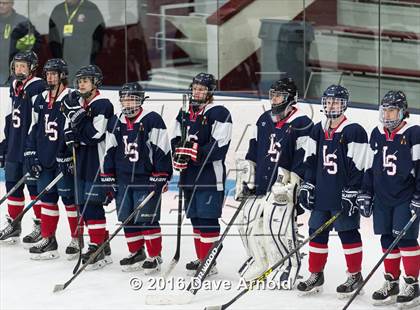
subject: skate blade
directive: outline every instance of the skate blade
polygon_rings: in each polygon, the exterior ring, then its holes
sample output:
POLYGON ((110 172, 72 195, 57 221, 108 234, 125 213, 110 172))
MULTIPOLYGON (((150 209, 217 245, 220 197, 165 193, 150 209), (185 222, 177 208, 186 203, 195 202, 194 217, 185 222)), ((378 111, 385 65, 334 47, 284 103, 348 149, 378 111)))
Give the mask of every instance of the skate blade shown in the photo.
POLYGON ((298 296, 311 296, 316 295, 322 293, 323 289, 323 287, 321 286, 317 286, 319 287, 316 287, 309 291, 299 291, 298 296))
POLYGON ((31 252, 31 257, 29 257, 33 260, 51 260, 59 258, 59 254, 58 251, 51 251, 49 252, 44 253, 40 254, 36 253, 32 254, 31 252))
POLYGON ((372 303, 373 306, 379 306, 377 307, 391 305, 396 304, 397 296, 398 295, 393 295, 395 296, 391 296, 383 300, 374 300, 372 303))
POLYGON ((418 296, 415 300, 409 302, 403 303, 397 303, 397 308, 400 309, 412 309, 420 305, 420 300, 418 296))
MULTIPOLYGON (((347 293, 337 293, 337 297, 339 300, 343 300, 350 299, 352 296, 354 292, 351 292, 347 293)), ((363 289, 357 294, 360 295, 364 295, 364 291, 363 289)))
POLYGON ((79 253, 75 253, 73 254, 66 254, 66 259, 69 261, 71 261, 79 258, 79 253))
POLYGON ((145 276, 146 275, 154 275, 158 273, 160 273, 161 269, 161 267, 159 266, 153 269, 145 269, 143 268, 145 276))
POLYGON ((18 237, 12 237, 8 238, 4 240, 0 240, 0 244, 7 245, 15 245, 20 243, 20 238, 18 237))
POLYGON ((142 270, 142 262, 140 262, 130 265, 121 265, 121 270, 124 272, 133 272, 142 270))
MULTIPOLYGON (((106 259, 103 259, 96 262, 97 263, 89 264, 86 268, 87 271, 92 271, 104 268, 107 264, 111 264, 109 263, 107 263, 106 259)), ((111 261, 112 263, 112 260, 111 261)))

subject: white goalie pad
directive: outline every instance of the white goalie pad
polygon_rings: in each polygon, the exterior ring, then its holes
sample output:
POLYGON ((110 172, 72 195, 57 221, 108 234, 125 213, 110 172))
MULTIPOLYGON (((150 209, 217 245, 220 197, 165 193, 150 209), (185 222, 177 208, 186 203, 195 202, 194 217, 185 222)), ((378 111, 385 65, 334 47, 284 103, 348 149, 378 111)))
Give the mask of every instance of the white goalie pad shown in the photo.
MULTIPOLYGON (((269 265, 273 265, 283 258, 287 254, 295 249, 298 243, 297 234, 296 213, 292 202, 278 204, 278 197, 275 198, 274 195, 270 195, 264 208, 263 224, 264 234, 264 246, 268 260, 269 265)), ((301 264, 301 257, 299 251, 293 255, 279 268, 272 273, 269 279, 279 282, 281 288, 286 289, 292 289, 297 279, 301 264)), ((283 192, 294 192, 289 190, 283 189, 283 192)), ((285 186, 290 187, 290 184, 285 186)))
POLYGON ((255 163, 249 160, 237 159, 235 163, 236 165, 236 181, 235 194, 234 199, 238 201, 242 199, 246 195, 250 195, 249 191, 255 190, 255 163))
POLYGON ((265 202, 263 197, 250 196, 247 200, 238 218, 238 229, 244 246, 248 256, 247 260, 239 270, 240 275, 246 279, 249 280, 256 276, 261 272, 268 268, 268 264, 264 249, 263 220, 262 214, 264 209, 265 202))

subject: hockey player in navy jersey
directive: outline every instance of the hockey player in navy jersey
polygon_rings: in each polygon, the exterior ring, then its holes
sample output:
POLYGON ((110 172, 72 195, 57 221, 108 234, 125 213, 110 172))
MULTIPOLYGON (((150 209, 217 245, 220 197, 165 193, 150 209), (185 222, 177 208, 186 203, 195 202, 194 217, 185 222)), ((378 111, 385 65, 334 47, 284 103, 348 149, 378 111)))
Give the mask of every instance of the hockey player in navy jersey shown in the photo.
MULTIPOLYGON (((305 162, 307 166, 304 179, 299 196, 301 206, 311 211, 309 222, 309 234, 311 234, 334 215, 342 209, 342 213, 333 225, 338 234, 341 241, 346 260, 348 277, 344 283, 338 286, 336 290, 339 298, 344 298, 350 295, 362 282, 362 243, 359 231, 360 217, 356 205, 356 198, 361 186, 363 176, 365 156, 368 146, 366 132, 360 125, 349 120, 344 114, 348 104, 349 96, 347 89, 339 85, 331 85, 325 91, 322 98, 323 109, 326 119, 314 125, 312 131, 305 147, 305 162)), ((325 231, 309 242, 309 270, 311 274, 307 280, 299 283, 297 288, 303 295, 321 292, 324 281, 324 275, 323 271, 327 261, 329 232, 325 231)))
MULTIPOLYGON (((194 241, 197 258, 186 265, 187 273, 194 274, 199 265, 203 261, 214 242, 218 240, 220 229, 220 225, 218 220, 221 216, 224 199, 224 194, 226 175, 225 159, 230 144, 232 131, 232 121, 230 113, 225 107, 213 102, 213 97, 216 86, 216 81, 213 75, 205 73, 199 73, 193 80, 190 88, 189 101, 190 108, 188 113, 179 113, 176 119, 175 131, 171 142, 174 153, 174 168, 180 171, 180 181, 185 199, 186 216, 190 219, 193 227, 194 241), (181 131, 183 126, 187 129, 186 136, 186 141, 181 141, 181 131)), ((209 274, 216 274, 215 264, 209 274)))
MULTIPOLYGON (((413 214, 420 216, 420 126, 406 121, 409 115, 407 99, 403 91, 389 91, 383 98, 379 108, 381 124, 372 131, 370 138, 370 146, 366 162, 366 169, 362 191, 356 199, 362 216, 368 217, 373 213, 374 232, 381 236, 381 245, 385 253, 398 234, 408 222, 413 214)), ((374 292, 372 298, 375 305, 384 305, 397 303, 400 308, 406 309, 414 307, 420 303, 419 294, 419 288, 420 250, 418 241, 419 225, 419 216, 396 246, 384 260, 385 274, 385 282, 382 288, 374 292), (401 259, 405 270, 403 290, 399 288, 400 267, 401 259)))
POLYGON ((41 234, 43 239, 30 248, 31 258, 36 259, 53 259, 59 256, 57 249, 58 247, 55 234, 59 218, 58 200, 60 196, 67 213, 72 240, 65 251, 69 259, 75 258, 79 252, 77 221, 77 212, 74 200, 73 170, 73 164, 71 151, 67 147, 64 140, 64 131, 66 119, 61 110, 62 99, 69 93, 67 80, 68 72, 67 63, 61 59, 49 59, 44 66, 44 76, 49 88, 35 98, 34 103, 32 121, 26 146, 25 157, 27 167, 38 180, 38 190, 42 191, 62 170, 64 177, 51 190, 41 198, 41 234))
POLYGON ((119 95, 122 108, 122 112, 113 116, 108 124, 106 140, 106 154, 101 179, 103 183, 117 188, 116 200, 118 220, 124 222, 151 191, 155 191, 154 197, 135 215, 133 220, 124 227, 125 236, 130 254, 119 262, 123 271, 134 271, 142 268, 147 275, 160 270, 162 262, 161 254, 162 246, 161 229, 159 224, 161 203, 161 193, 167 189, 167 183, 172 174, 172 168, 171 147, 165 123, 159 114, 143 108, 143 103, 146 98, 144 90, 138 82, 124 84, 119 91, 119 95), (147 247, 148 258, 145 253, 144 245, 147 247))
MULTIPOLYGON (((296 106, 297 100, 297 88, 292 78, 284 78, 273 83, 269 91, 269 97, 271 108, 260 116, 253 129, 253 133, 245 159, 238 162, 237 173, 236 198, 240 199, 245 195, 249 195, 251 190, 253 195, 247 198, 247 202, 243 207, 239 222, 239 230, 249 258, 240 270, 240 274, 247 280, 260 276, 267 268, 277 262, 297 246, 297 229, 295 221, 298 213, 296 195, 301 180, 304 176, 303 156, 305 152, 302 147, 305 143, 313 126, 312 121, 296 106)), ((296 253, 280 268, 272 274, 272 280, 279 282, 284 289, 292 289, 298 275, 301 264, 300 254, 296 253)))
MULTIPOLYGON (((108 237, 104 207, 110 200, 108 194, 100 184, 100 167, 103 163, 105 148, 105 135, 108 122, 114 113, 112 103, 98 91, 103 79, 101 69, 93 64, 81 68, 77 71, 75 81, 76 90, 64 98, 62 108, 64 114, 69 121, 69 126, 65 131, 65 139, 67 144, 75 148, 76 157, 77 189, 81 214, 87 227, 90 240, 88 251, 81 256, 84 264, 89 258, 108 237)), ((101 268, 112 261, 110 254, 110 247, 106 246, 103 253, 99 253, 88 268, 93 269, 101 268)))
MULTIPOLYGON (((10 87, 10 101, 1 103, 7 105, 6 110, 4 133, 4 138, 0 144, 0 167, 5 167, 6 191, 8 191, 21 179, 26 172, 26 168, 24 164, 24 152, 29 128, 31 124, 32 108, 32 99, 45 90, 46 86, 43 80, 35 76, 38 63, 37 55, 33 51, 19 53, 14 56, 11 65, 11 73, 13 81, 10 87)), ((22 186, 8 198, 8 214, 7 220, 10 224, 24 208, 25 203, 24 192, 23 193, 24 186, 22 186)), ((7 225, 0 233, 0 241, 14 243, 18 241, 21 231, 21 227, 20 222, 13 226, 7 225)), ((35 213, 34 230, 28 235, 23 238, 24 243, 29 243, 34 242, 40 239, 40 227, 41 209, 40 204, 35 204, 33 208, 35 213)), ((37 194, 36 180, 32 177, 28 177, 26 184, 31 199, 35 198, 37 194)))

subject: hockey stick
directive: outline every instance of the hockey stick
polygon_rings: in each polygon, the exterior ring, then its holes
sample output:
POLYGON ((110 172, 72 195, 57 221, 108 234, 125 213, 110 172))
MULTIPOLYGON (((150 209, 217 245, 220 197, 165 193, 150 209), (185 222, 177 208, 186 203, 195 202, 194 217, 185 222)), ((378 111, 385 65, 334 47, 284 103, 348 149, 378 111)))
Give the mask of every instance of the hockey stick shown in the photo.
POLYGON ((246 288, 244 289, 237 295, 228 302, 222 305, 212 306, 208 306, 203 310, 222 310, 226 309, 230 306, 246 293, 251 290, 260 282, 265 281, 272 272, 280 266, 293 255, 296 253, 305 245, 321 233, 337 220, 342 213, 342 211, 339 211, 321 226, 313 233, 309 236, 298 246, 294 250, 290 252, 280 260, 264 272, 263 274, 249 282, 248 283, 246 288))
POLYGON ((17 182, 13 188, 8 191, 0 200, 0 205, 4 203, 21 185, 27 180, 30 175, 30 173, 28 172, 17 182))
POLYGON ((144 205, 148 203, 155 193, 154 190, 147 195, 144 199, 133 211, 119 227, 115 231, 106 241, 102 243, 100 247, 96 250, 82 266, 68 281, 63 284, 55 284, 53 291, 54 293, 62 291, 68 287, 85 269, 104 249, 110 242, 133 218, 144 206, 144 205))
MULTIPOLYGON (((177 224, 177 229, 176 250, 174 256, 169 264, 169 266, 165 273, 163 274, 163 278, 166 278, 172 271, 175 267, 179 261, 180 257, 181 237, 182 221, 183 199, 183 192, 181 184, 181 180, 183 173, 181 170, 178 183, 178 190, 179 188, 178 197, 178 201, 177 224)), ((188 108, 187 98, 186 94, 183 94, 182 108, 181 111, 182 112, 181 117, 181 143, 184 144, 186 140, 186 133, 187 129, 185 125, 185 119, 188 108)))
POLYGON ((145 299, 145 303, 151 305, 157 304, 161 305, 182 304, 186 304, 191 302, 193 298, 201 287, 204 280, 207 276, 215 262, 223 247, 223 241, 227 235, 230 229, 233 225, 237 217, 241 211, 246 202, 248 197, 244 197, 235 212, 225 229, 222 235, 219 240, 214 243, 203 262, 201 262, 194 276, 194 287, 192 287, 192 283, 190 283, 185 291, 182 292, 185 294, 173 295, 168 294, 162 295, 146 295, 145 299), (195 285, 199 283, 199 285, 195 285))
POLYGON ((342 309, 342 310, 346 310, 354 300, 360 292, 367 282, 368 282, 375 272, 386 258, 391 251, 396 247, 398 243, 406 233, 411 226, 414 222, 416 220, 417 216, 416 214, 413 214, 409 221, 388 248, 381 258, 373 268, 371 271, 362 283, 353 294, 346 304, 342 309))
POLYGON ((22 212, 18 214, 16 218, 10 223, 10 226, 14 227, 21 221, 24 216, 41 198, 54 186, 55 186, 58 181, 63 177, 63 173, 61 172, 60 172, 34 199, 24 208, 22 212))
POLYGON ((76 150, 76 148, 74 142, 72 146, 73 163, 74 167, 73 168, 74 192, 75 198, 75 202, 77 214, 77 232, 79 247, 79 256, 76 264, 73 270, 73 274, 75 274, 79 268, 81 263, 82 252, 82 248, 83 236, 81 232, 81 226, 80 228, 81 222, 80 206, 79 193, 78 185, 77 172, 76 150))

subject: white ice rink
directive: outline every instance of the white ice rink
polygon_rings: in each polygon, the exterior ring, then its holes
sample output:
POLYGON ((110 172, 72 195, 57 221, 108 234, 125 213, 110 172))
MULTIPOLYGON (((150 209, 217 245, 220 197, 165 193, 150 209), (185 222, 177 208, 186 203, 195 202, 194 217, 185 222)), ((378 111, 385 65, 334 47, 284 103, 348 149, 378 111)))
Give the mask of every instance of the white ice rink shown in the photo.
MULTIPOLYGON (((64 291, 58 294, 52 292, 54 285, 66 282, 71 276, 75 262, 65 260, 64 250, 70 240, 68 224, 62 207, 57 235, 61 257, 57 260, 45 261, 31 261, 28 252, 20 245, 0 247, 0 309, 202 309, 206 306, 222 304, 238 293, 237 287, 239 279, 236 270, 246 257, 236 228, 231 229, 229 236, 225 239, 224 247, 217 261, 219 274, 210 278, 214 285, 219 280, 228 280, 234 289, 229 290, 217 289, 201 291, 196 295, 196 299, 190 305, 172 306, 149 306, 144 304, 144 295, 156 292, 146 289, 154 283, 141 272, 125 273, 120 270, 118 261, 129 253, 123 236, 119 235, 111 242, 113 263, 101 270, 84 272, 64 291), (144 287, 136 291, 130 288, 130 280, 134 276, 143 281, 144 287)), ((261 290, 249 292, 230 307, 234 309, 341 309, 345 303, 336 298, 335 287, 346 279, 344 258, 338 236, 330 237, 330 248, 328 261, 325 271, 325 280, 324 291, 320 296, 298 297, 296 291, 261 290)), ((175 252, 176 216, 177 200, 173 191, 164 195, 162 215, 163 248, 164 270, 175 252)), ((378 237, 373 236, 371 221, 363 219, 361 228, 364 250, 363 273, 367 274, 381 256, 381 249, 378 237)), ((188 220, 184 223, 180 262, 173 272, 174 282, 185 276, 184 269, 185 263, 194 258, 193 239, 191 235, 192 230, 188 220)), ((370 294, 382 284, 382 266, 365 287, 366 294, 356 299, 349 309, 375 309, 370 303, 370 294)), ((223 214, 223 223, 228 222, 238 204, 232 198, 228 198, 223 214)), ((23 234, 29 233, 32 229, 31 210, 23 220, 23 234)), ((116 213, 107 214, 108 226, 111 232, 117 228, 116 213)), ((305 278, 307 274, 307 255, 303 261, 302 273, 305 278)), ((306 223, 308 217, 304 215, 298 222, 306 223)), ((0 211, 2 219, 6 209, 5 204, 0 211)), ((307 230, 306 224, 301 230, 306 236, 307 230)), ((169 286, 164 292, 173 292, 169 286)))

